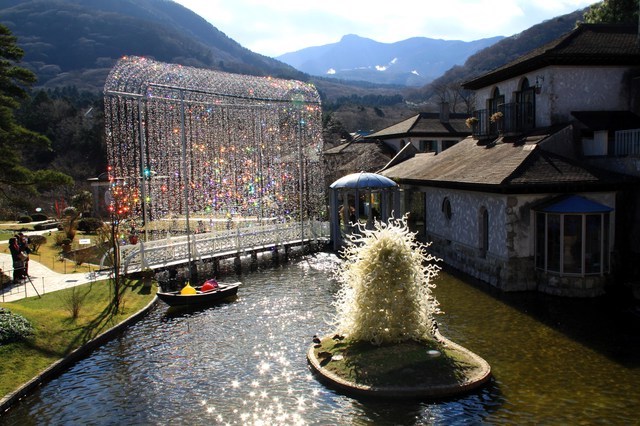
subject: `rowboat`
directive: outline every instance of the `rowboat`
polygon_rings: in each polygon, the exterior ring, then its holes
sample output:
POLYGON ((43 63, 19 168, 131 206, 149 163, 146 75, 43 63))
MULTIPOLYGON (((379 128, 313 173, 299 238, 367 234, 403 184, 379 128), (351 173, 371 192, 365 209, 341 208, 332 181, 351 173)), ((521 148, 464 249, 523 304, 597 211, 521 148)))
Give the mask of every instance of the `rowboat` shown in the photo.
POLYGON ((233 283, 219 283, 217 288, 212 290, 201 291, 201 286, 194 287, 196 291, 194 294, 182 294, 181 291, 161 292, 157 292, 157 296, 163 301, 170 306, 199 306, 211 304, 224 300, 236 295, 240 284, 240 282, 233 283))

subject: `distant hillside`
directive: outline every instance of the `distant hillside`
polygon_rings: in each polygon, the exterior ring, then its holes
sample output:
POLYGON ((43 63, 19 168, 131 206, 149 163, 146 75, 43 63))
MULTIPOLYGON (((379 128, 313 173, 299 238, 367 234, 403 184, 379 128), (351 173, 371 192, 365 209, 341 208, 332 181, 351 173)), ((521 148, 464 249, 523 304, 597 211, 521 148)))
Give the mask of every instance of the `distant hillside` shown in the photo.
POLYGON ((26 51, 22 65, 35 71, 39 78, 39 85, 46 87, 73 85, 84 89, 101 90, 107 73, 117 59, 125 55, 136 55, 152 57, 157 60, 255 75, 270 75, 286 78, 304 78, 303 74, 276 60, 252 52, 238 44, 195 13, 172 1, 159 0, 1 0, 0 5, 0 19, 18 38, 18 44, 26 51))
POLYGON ((431 83, 418 90, 405 92, 407 99, 417 101, 429 99, 437 92, 439 87, 450 86, 458 86, 464 82, 501 66, 516 59, 520 56, 549 42, 574 29, 578 21, 582 21, 587 8, 580 10, 545 21, 513 36, 504 39, 476 53, 468 58, 464 65, 453 67, 431 83))
POLYGON ((307 48, 279 56, 278 59, 310 75, 330 77, 346 80, 357 80, 383 84, 407 86, 422 86, 440 76, 454 65, 461 65, 472 54, 499 41, 505 37, 495 37, 469 42, 453 40, 443 40, 417 37, 393 43, 382 43, 355 35, 346 35, 337 43, 307 48))

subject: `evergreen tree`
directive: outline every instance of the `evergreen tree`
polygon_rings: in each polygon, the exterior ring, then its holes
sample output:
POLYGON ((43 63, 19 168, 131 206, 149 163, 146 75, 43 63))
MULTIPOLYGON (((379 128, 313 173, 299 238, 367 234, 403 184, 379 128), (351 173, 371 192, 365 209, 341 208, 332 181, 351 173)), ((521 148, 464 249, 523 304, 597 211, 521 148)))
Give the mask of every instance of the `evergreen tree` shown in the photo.
POLYGON ((63 173, 49 170, 32 170, 23 164, 22 152, 30 149, 43 148, 50 146, 47 138, 21 126, 16 122, 14 114, 20 103, 28 97, 27 89, 36 81, 35 75, 30 71, 16 65, 23 57, 24 51, 18 47, 17 40, 6 26, 0 24, 0 204, 5 206, 10 205, 21 205, 28 195, 34 195, 39 192, 49 190, 61 185, 72 185, 72 179, 63 173))
POLYGON ((638 24, 639 16, 639 0, 605 0, 594 5, 585 13, 584 18, 586 23, 602 23, 625 24, 638 24))

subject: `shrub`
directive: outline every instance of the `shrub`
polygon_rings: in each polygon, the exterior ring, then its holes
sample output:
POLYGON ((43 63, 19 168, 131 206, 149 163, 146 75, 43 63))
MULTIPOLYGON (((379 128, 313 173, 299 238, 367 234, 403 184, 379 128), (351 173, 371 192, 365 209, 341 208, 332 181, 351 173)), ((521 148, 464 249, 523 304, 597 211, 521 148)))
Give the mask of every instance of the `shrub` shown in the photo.
POLYGON ((24 339, 32 335, 33 335, 33 327, 28 320, 20 315, 14 314, 4 308, 0 308, 0 345, 24 339))
POLYGON ((89 217, 90 218, 83 218, 79 220, 77 230, 84 232, 94 232, 99 229, 104 225, 103 221, 97 218, 93 218, 89 217))
POLYGON ((42 230, 58 228, 59 226, 59 222, 52 220, 53 221, 42 222, 44 223, 39 223, 34 225, 34 230, 42 230))
POLYGON ((64 242, 64 241, 68 241, 70 244, 70 240, 69 240, 64 232, 58 232, 54 234, 54 241, 56 246, 60 246, 65 243, 64 242))
POLYGON ((48 216, 46 214, 40 213, 36 213, 31 216, 33 221, 41 222, 44 221, 48 220, 48 216))
POLYGON ((45 236, 39 235, 31 235, 33 236, 29 236, 29 243, 30 247, 33 252, 37 253, 41 245, 45 244, 47 242, 47 238, 45 236))
POLYGON ((27 215, 22 215, 18 220, 19 223, 28 223, 32 222, 32 217, 27 215))
POLYGON ((62 301, 64 306, 68 311, 71 315, 73 319, 77 319, 78 317, 84 301, 88 294, 88 292, 83 292, 78 286, 73 286, 70 291, 62 293, 62 301))

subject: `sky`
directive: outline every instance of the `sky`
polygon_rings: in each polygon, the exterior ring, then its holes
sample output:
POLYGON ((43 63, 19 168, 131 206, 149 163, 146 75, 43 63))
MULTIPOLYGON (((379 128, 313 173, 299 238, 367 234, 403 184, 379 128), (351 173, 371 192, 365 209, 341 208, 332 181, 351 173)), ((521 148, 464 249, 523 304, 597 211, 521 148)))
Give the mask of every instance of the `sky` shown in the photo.
POLYGON ((229 37, 254 52, 273 57, 309 47, 337 43, 345 35, 353 34, 385 43, 391 43, 414 37, 469 41, 496 36, 510 36, 521 32, 540 22, 589 6, 598 0, 329 0, 174 0, 201 16, 229 37))

